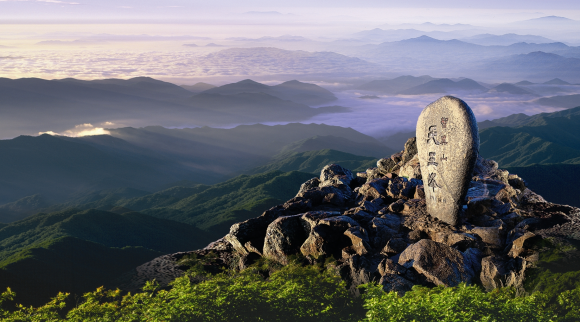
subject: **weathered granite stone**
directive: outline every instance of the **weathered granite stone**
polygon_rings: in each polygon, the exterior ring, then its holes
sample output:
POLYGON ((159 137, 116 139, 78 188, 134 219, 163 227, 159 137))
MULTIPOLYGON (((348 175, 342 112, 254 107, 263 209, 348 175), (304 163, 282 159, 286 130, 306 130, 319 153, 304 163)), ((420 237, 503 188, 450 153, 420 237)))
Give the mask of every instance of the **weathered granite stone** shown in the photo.
POLYGON ((463 253, 446 245, 426 239, 423 239, 418 242, 409 246, 399 257, 398 263, 407 268, 413 267, 417 272, 426 277, 428 281, 436 285, 451 286, 456 286, 462 282, 470 283, 476 274, 473 270, 473 266, 471 263, 471 257, 467 258, 463 253))
POLYGON ((467 104, 461 100, 450 96, 445 96, 427 106, 423 111, 418 119, 416 131, 419 160, 425 191, 428 213, 451 225, 456 225, 463 201, 470 183, 474 167, 478 156, 479 144, 479 138, 477 124, 473 113, 467 104))
POLYGON ((395 291, 400 295, 398 296, 403 296, 406 292, 411 290, 414 284, 413 283, 398 275, 392 274, 386 274, 381 277, 379 283, 385 292, 395 291))
POLYGON ((263 252, 264 257, 272 259, 283 264, 288 264, 288 256, 298 253, 301 246, 307 238, 308 234, 301 220, 302 215, 297 215, 280 217, 273 221, 267 228, 263 252))

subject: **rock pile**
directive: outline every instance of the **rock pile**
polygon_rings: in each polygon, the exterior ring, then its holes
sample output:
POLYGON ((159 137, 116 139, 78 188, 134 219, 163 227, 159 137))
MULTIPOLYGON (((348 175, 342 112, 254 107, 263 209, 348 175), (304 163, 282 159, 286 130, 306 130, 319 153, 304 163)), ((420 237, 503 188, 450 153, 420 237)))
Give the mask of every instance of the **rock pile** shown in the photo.
MULTIPOLYGON (((179 270, 179 258, 194 253, 201 259, 210 252, 218 256, 217 264, 243 269, 260 257, 265 257, 283 264, 293 255, 300 255, 312 264, 324 262, 331 257, 335 259, 334 266, 356 295, 358 285, 372 281, 380 283, 386 291, 406 292, 414 285, 434 285, 455 286, 462 282, 479 283, 489 290, 502 286, 513 286, 521 288, 527 269, 537 260, 540 250, 538 240, 549 237, 565 240, 580 231, 580 209, 550 203, 527 188, 523 179, 498 168, 497 162, 478 158, 456 225, 452 226, 428 214, 417 151, 416 139, 408 139, 403 151, 377 162, 377 167, 361 173, 354 173, 336 164, 325 166, 319 177, 311 179, 302 185, 295 198, 264 212, 262 216, 232 225, 229 234, 202 250, 165 256, 163 260, 156 259, 155 265, 162 271, 170 271, 173 277, 179 270)), ((139 281, 156 278, 148 263, 143 265, 139 281)))

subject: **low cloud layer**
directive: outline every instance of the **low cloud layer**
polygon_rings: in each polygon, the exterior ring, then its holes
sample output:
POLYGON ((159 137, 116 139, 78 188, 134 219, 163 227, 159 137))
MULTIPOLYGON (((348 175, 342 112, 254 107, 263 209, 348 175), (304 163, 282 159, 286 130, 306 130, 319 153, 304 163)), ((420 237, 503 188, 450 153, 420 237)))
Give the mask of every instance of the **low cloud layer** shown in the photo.
MULTIPOLYGON (((79 137, 95 135, 107 135, 111 133, 102 127, 96 127, 89 123, 83 123, 85 124, 80 124, 69 130, 64 131, 60 133, 57 133, 53 131, 39 132, 38 135, 46 134, 73 137, 79 137)), ((101 125, 105 125, 111 127, 115 125, 114 123, 110 122, 105 122, 101 125)))
MULTIPOLYGON (((375 137, 382 137, 401 132, 414 131, 417 120, 422 110, 429 104, 446 94, 439 94, 408 96, 379 96, 379 99, 364 99, 358 98, 369 93, 353 91, 346 91, 334 94, 340 99, 332 104, 350 107, 353 111, 349 113, 327 114, 321 114, 302 123, 321 123, 346 127, 350 127, 365 134, 375 137)), ((562 109, 552 107, 542 106, 535 103, 526 96, 511 95, 497 96, 486 94, 467 94, 457 93, 456 96, 464 100, 472 109, 478 121, 490 120, 518 113, 530 115, 546 112, 553 112, 562 109)))

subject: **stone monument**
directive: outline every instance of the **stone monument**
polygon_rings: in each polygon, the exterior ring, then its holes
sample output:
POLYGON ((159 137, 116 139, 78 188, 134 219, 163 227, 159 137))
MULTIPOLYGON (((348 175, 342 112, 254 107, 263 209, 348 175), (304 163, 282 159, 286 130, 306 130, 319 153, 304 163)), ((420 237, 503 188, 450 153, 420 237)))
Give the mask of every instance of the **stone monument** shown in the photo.
POLYGON ((425 189, 427 212, 431 215, 451 225, 457 225, 459 215, 472 175, 479 149, 479 139, 477 123, 473 112, 465 102, 452 96, 444 96, 426 107, 419 117, 416 130, 416 139, 421 172, 425 189))

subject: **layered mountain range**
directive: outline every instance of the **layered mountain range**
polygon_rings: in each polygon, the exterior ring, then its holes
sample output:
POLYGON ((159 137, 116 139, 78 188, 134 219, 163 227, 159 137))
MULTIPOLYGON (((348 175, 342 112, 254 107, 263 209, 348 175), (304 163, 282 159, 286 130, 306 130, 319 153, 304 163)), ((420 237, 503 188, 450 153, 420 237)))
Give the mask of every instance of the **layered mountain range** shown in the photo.
POLYGON ((0 133, 2 137, 15 136, 24 132, 32 134, 49 131, 60 133, 83 124, 105 127, 113 121, 117 124, 125 122, 171 126, 201 126, 280 121, 300 121, 322 113, 346 112, 347 108, 335 106, 312 108, 308 105, 320 105, 337 100, 331 92, 316 85, 293 81, 289 81, 272 87, 249 80, 210 89, 196 94, 180 86, 146 77, 139 77, 126 80, 114 79, 87 81, 72 79, 53 80, 33 79, 0 79, 0 110, 5 116, 0 122, 2 129, 0 133))

